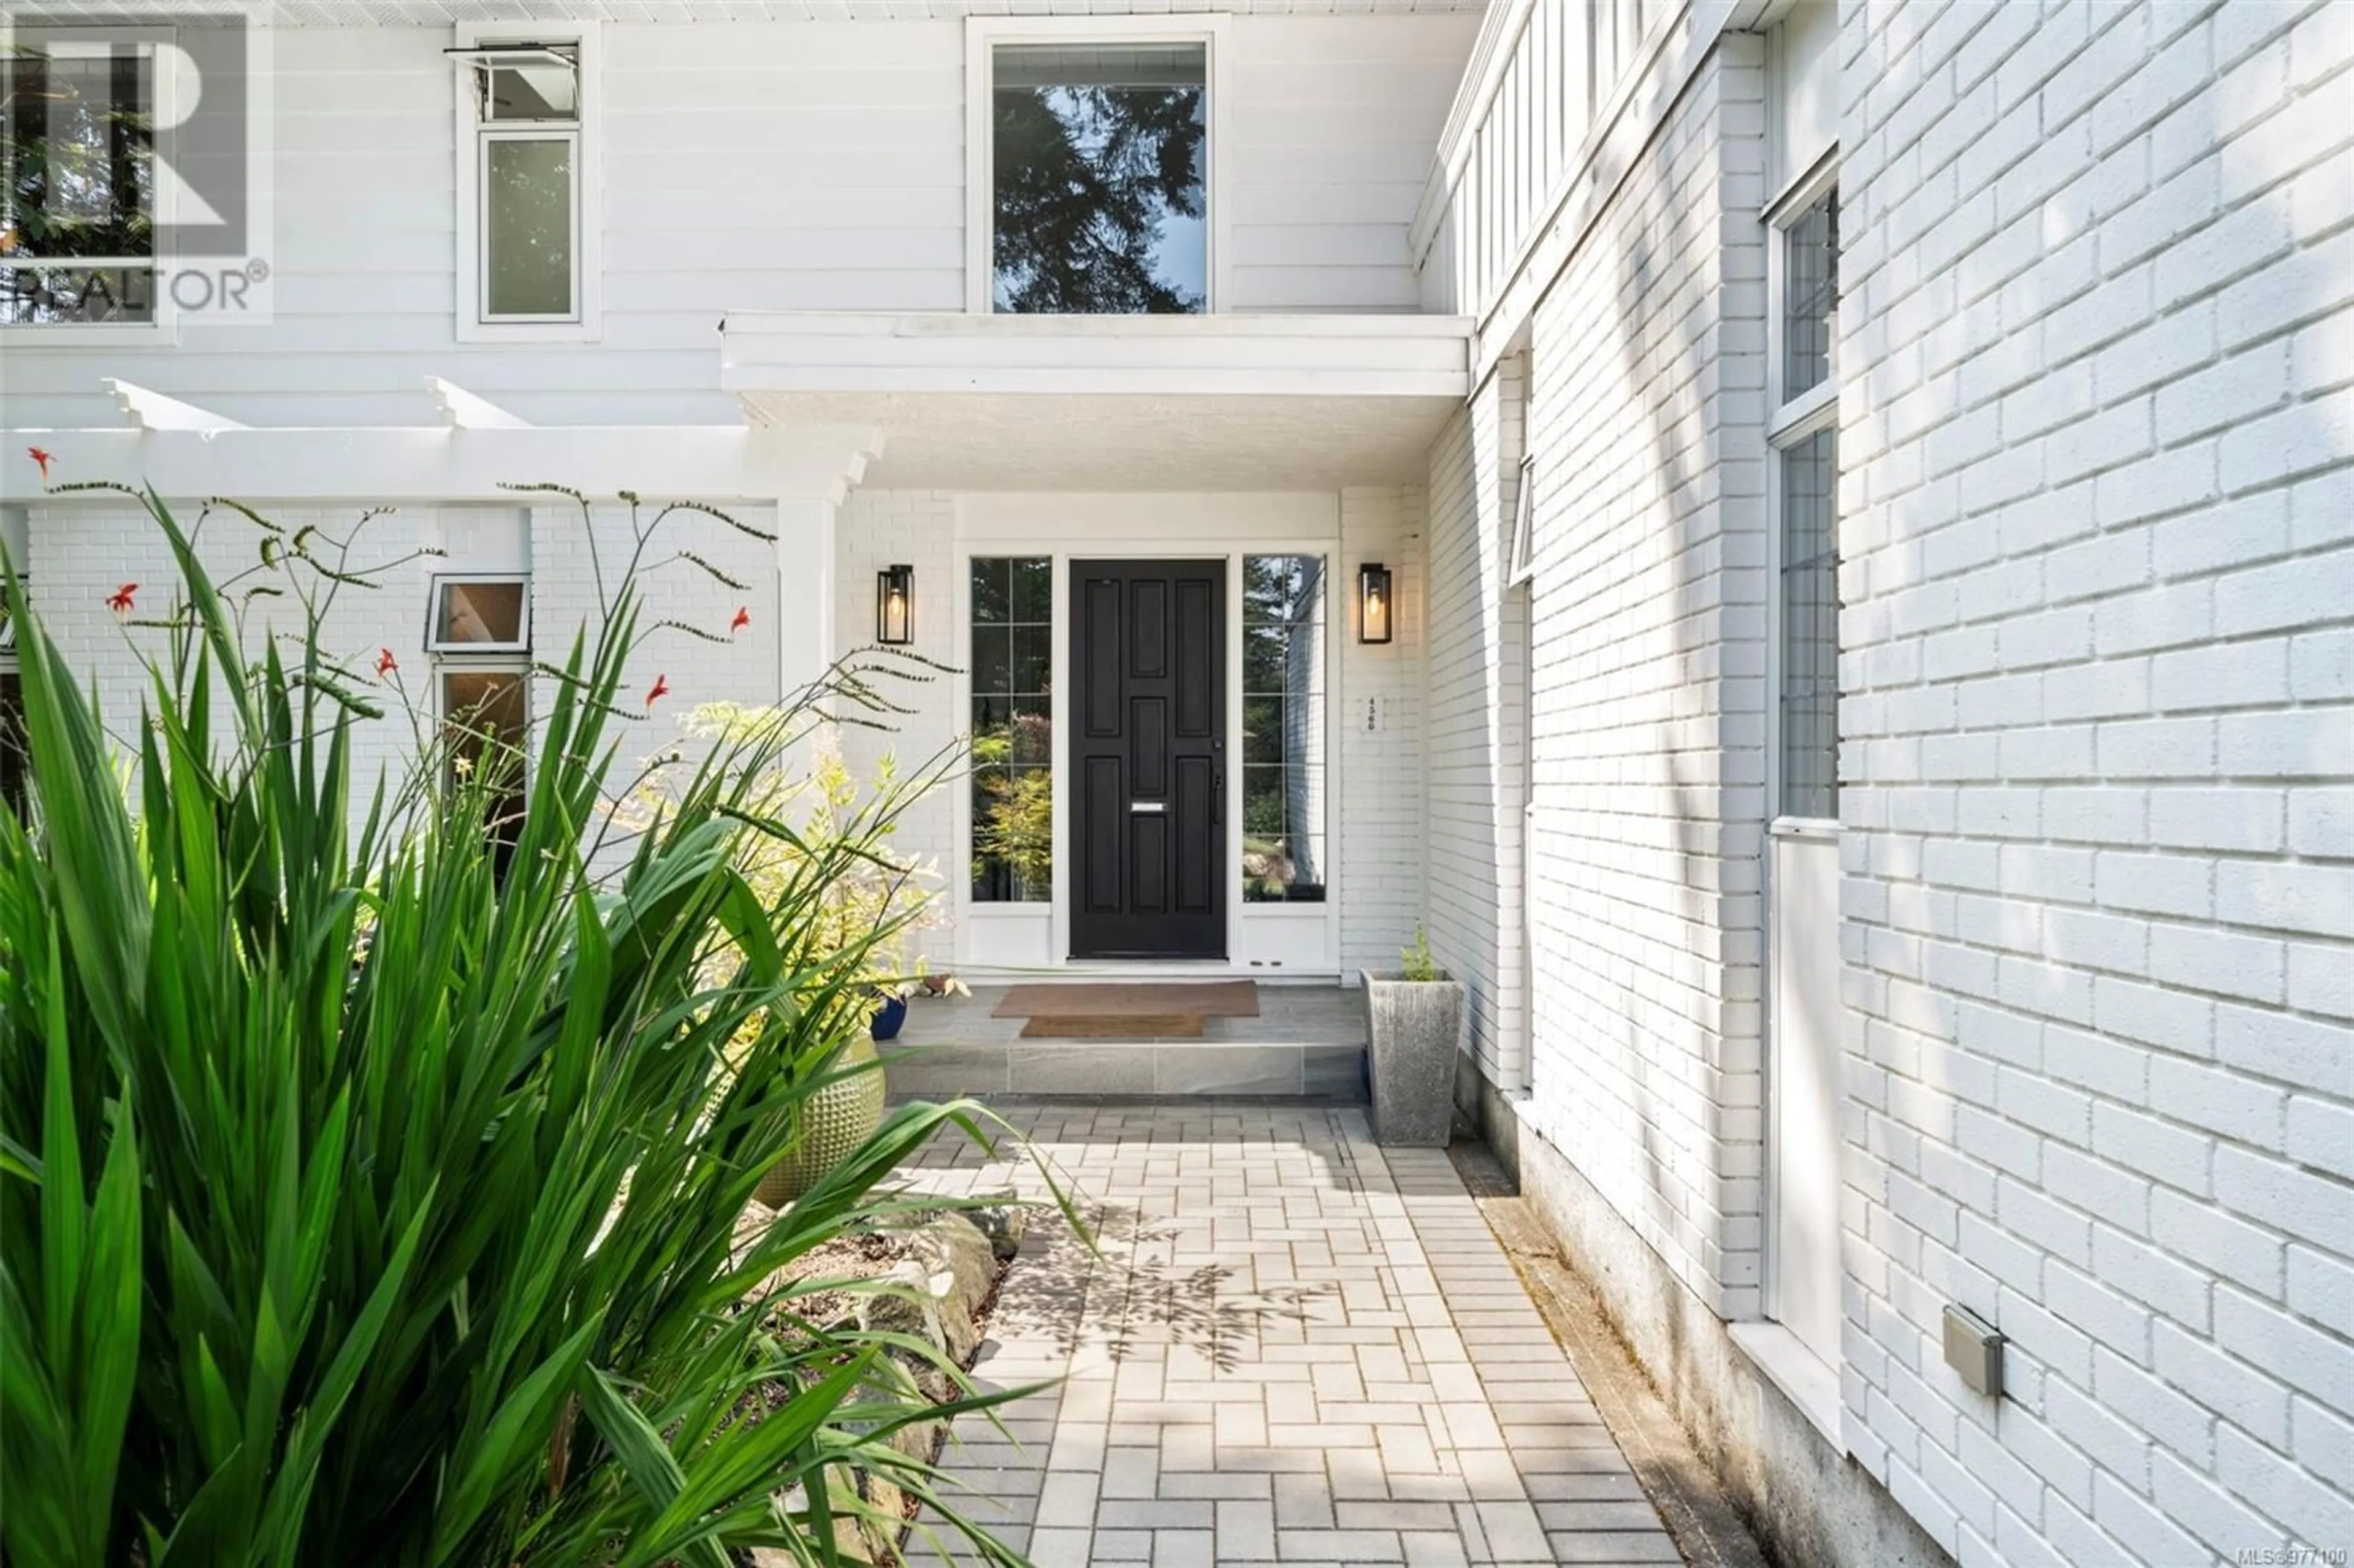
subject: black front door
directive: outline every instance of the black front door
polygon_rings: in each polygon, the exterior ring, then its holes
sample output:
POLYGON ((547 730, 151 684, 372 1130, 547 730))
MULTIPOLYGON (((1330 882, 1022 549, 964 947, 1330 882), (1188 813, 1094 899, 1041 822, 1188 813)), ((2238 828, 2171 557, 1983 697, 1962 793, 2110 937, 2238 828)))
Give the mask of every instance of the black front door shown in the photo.
POLYGON ((1072 957, 1220 959, 1226 956, 1226 878, 1223 876, 1225 709, 1225 564, 1218 561, 1074 561, 1072 565, 1073 780, 1072 957))

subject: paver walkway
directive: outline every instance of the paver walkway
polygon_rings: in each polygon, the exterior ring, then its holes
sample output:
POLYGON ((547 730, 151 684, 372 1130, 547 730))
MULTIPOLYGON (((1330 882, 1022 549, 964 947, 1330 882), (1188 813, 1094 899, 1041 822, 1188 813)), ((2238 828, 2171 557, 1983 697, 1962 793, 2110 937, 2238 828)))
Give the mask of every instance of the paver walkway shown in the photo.
MULTIPOLYGON (((1095 1563, 1310 1564, 1675 1563, 1682 1560, 1444 1152, 1376 1148, 1361 1110, 1286 1104, 1008 1107, 1007 1115, 1056 1166, 1097 1224, 1103 1255, 1091 1255, 1055 1216, 1039 1220, 1003 1286, 978 1374, 1002 1387, 1062 1380, 1002 1412, 1012 1441, 980 1417, 962 1420, 944 1461, 972 1491, 971 1510, 1044 1568, 1095 1563)), ((1023 1158, 941 1145, 926 1155, 917 1179, 934 1191, 1044 1190, 1023 1158)), ((942 1561, 919 1535, 909 1542, 911 1563, 942 1561)))

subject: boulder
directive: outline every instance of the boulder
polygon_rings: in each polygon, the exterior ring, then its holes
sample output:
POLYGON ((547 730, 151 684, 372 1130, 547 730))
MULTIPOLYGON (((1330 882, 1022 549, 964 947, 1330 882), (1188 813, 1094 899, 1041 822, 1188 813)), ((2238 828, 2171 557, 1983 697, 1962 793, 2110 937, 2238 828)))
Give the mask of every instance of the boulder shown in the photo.
POLYGON ((1013 1192, 989 1195, 1001 1201, 962 1212, 962 1216, 988 1238, 994 1256, 1000 1262, 1011 1262, 1017 1253, 1026 1229, 1029 1206, 1018 1201, 1013 1192))

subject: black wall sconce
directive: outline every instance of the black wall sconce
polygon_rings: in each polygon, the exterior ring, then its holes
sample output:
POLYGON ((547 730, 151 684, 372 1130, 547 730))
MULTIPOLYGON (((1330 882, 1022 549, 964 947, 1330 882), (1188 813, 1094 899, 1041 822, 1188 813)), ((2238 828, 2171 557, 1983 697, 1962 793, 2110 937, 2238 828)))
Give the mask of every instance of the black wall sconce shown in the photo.
POLYGON ((1389 568, 1380 563, 1366 563, 1360 567, 1360 616, 1359 641, 1366 644, 1389 644, 1393 640, 1393 576, 1389 568))
POLYGON ((912 643, 912 566, 896 563, 878 571, 875 618, 875 641, 881 645, 898 646, 912 643))

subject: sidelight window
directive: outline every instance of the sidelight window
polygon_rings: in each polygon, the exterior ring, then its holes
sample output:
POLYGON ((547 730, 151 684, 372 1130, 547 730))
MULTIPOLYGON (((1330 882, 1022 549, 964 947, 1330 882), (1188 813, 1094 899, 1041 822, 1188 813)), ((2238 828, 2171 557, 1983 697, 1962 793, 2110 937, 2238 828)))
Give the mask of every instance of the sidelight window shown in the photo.
POLYGON ((1243 580, 1243 894, 1247 902, 1319 903, 1325 897, 1328 797, 1325 684, 1327 605, 1327 565, 1320 556, 1246 556, 1243 580))
POLYGON ((977 903, 1033 903, 1049 899, 1053 882, 1054 738, 1051 708, 1054 562, 1047 556, 975 557, 970 563, 970 643, 972 896, 977 903))

